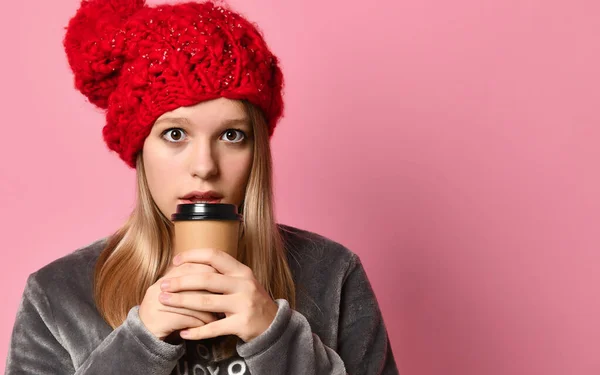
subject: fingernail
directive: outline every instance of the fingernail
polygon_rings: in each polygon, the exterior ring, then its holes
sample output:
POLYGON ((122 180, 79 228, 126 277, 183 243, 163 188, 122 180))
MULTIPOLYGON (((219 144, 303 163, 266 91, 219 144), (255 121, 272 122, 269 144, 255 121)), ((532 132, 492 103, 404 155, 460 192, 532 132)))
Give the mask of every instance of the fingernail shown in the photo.
POLYGON ((159 296, 160 301, 165 302, 166 302, 170 299, 170 295, 166 293, 161 293, 159 296))
POLYGON ((184 338, 187 337, 189 337, 191 335, 190 331, 184 330, 185 331, 180 331, 180 336, 184 338))
POLYGON ((162 290, 166 290, 169 289, 170 285, 170 281, 168 280, 166 280, 162 282, 160 286, 162 290))
POLYGON ((175 265, 179 264, 180 260, 181 262, 181 257, 182 256, 178 255, 174 257, 173 262, 175 265))

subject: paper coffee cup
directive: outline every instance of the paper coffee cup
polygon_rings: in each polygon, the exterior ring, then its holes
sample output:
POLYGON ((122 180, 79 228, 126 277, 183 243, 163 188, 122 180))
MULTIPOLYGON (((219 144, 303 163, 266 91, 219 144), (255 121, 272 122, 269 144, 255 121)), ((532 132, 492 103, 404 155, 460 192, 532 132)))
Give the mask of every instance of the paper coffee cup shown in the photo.
POLYGON ((173 253, 175 255, 188 250, 203 248, 212 248, 224 251, 236 258, 238 247, 242 217, 238 212, 236 205, 220 203, 213 204, 209 203, 189 203, 178 205, 175 213, 171 216, 174 226, 174 240, 173 253))

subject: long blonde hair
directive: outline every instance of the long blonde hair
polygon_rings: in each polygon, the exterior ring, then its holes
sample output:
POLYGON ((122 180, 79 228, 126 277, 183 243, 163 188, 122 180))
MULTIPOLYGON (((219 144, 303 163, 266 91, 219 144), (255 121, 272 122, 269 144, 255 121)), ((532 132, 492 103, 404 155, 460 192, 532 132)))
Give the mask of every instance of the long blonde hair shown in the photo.
MULTIPOLYGON (((159 209, 151 196, 145 174, 141 152, 137 159, 136 169, 137 175, 137 203, 126 223, 110 237, 96 264, 94 279, 94 298, 98 310, 109 325, 115 328, 123 323, 129 310, 142 302, 147 289, 164 274, 172 258, 173 224, 159 209)), ((251 104, 243 101, 244 106, 252 124, 254 136, 254 149, 252 166, 241 211, 244 218, 242 232, 242 240, 238 260, 251 268, 256 278, 273 299, 284 298, 294 309, 296 290, 287 261, 282 237, 275 220, 274 211, 271 152, 267 126, 262 112, 251 104)), ((215 353, 219 359, 230 356, 235 349, 229 341, 228 350, 215 353)))

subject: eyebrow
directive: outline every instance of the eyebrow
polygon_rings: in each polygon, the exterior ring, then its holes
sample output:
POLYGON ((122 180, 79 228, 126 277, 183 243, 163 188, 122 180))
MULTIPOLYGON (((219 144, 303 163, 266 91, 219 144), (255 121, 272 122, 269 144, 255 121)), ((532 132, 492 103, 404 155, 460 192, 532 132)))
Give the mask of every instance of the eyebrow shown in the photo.
MULTIPOLYGON (((184 125, 189 125, 190 123, 189 119, 182 117, 166 117, 156 121, 155 125, 164 122, 169 122, 184 125)), ((245 118, 239 118, 237 119, 229 119, 221 122, 220 126, 226 126, 245 125, 249 126, 249 119, 245 118)))

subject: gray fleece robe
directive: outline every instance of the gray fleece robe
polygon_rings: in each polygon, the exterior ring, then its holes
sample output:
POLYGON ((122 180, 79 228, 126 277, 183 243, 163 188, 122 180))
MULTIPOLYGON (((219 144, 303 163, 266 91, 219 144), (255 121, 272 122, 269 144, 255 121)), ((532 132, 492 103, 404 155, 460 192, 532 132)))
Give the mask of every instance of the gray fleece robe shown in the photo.
POLYGON ((105 238, 77 250, 43 267, 28 278, 14 326, 7 361, 6 374, 120 374, 259 375, 284 374, 296 375, 331 374, 398 374, 387 333, 377 301, 359 258, 345 247, 320 235, 288 226, 278 225, 284 237, 288 260, 297 289, 297 308, 293 311, 286 300, 276 300, 279 308, 273 323, 263 334, 246 343, 240 340, 237 345, 237 356, 217 363, 211 359, 210 340, 188 341, 175 345, 157 339, 145 328, 138 315, 138 306, 132 307, 124 323, 113 330, 101 317, 93 302, 92 285, 94 265, 106 242, 105 238))

